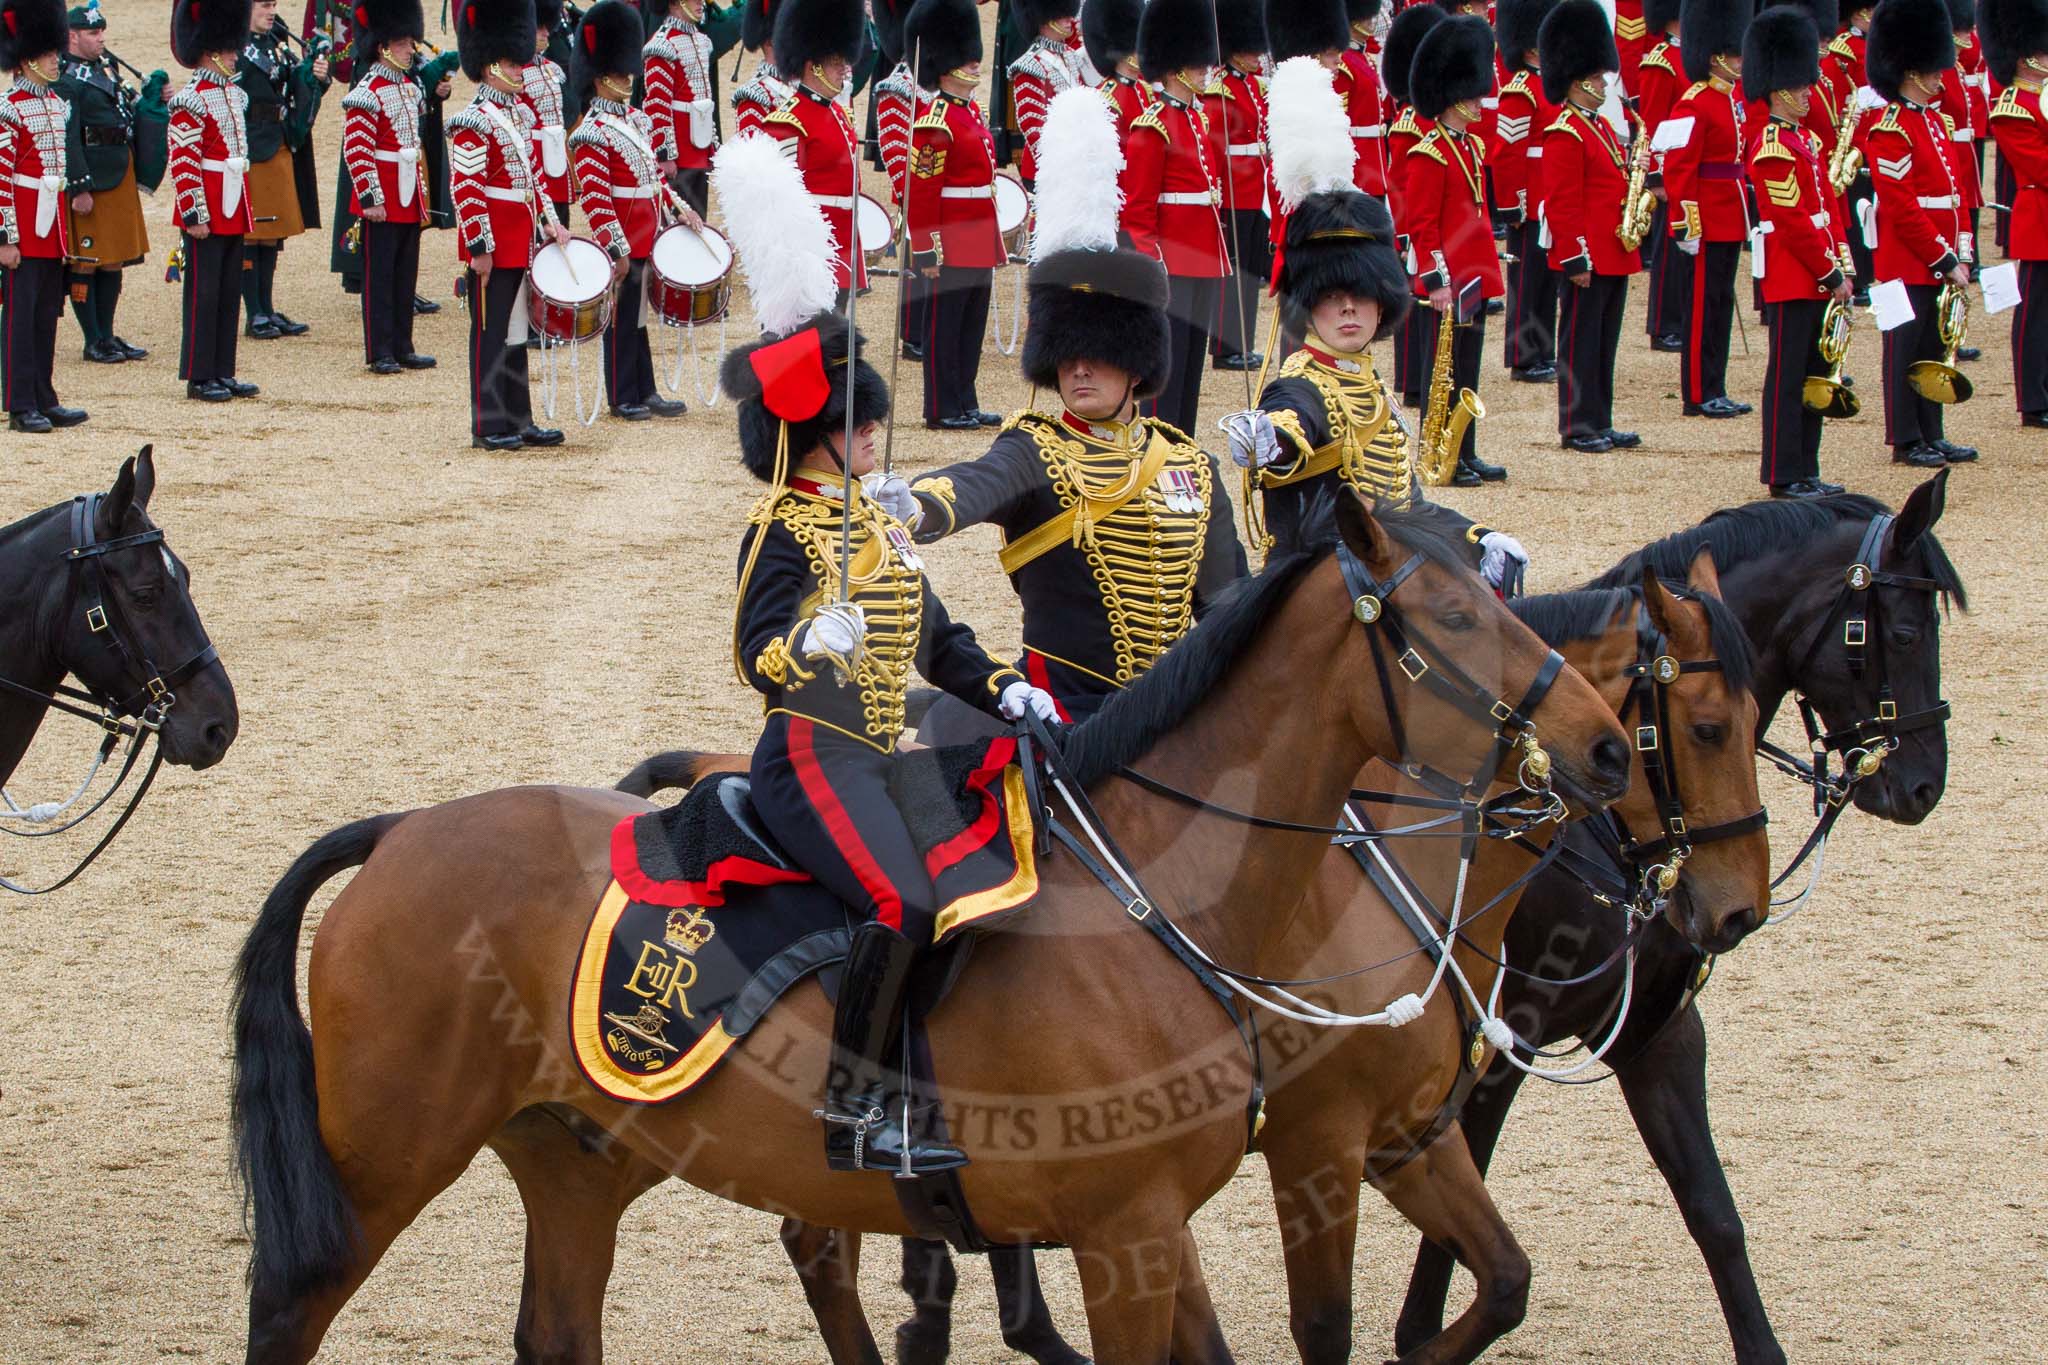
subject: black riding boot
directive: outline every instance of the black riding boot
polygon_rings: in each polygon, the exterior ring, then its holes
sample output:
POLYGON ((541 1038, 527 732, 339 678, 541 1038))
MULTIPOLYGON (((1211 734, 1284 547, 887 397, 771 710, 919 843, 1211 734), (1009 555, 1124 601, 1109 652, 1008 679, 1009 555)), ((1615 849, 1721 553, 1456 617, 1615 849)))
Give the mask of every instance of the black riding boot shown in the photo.
POLYGON ((835 1019, 834 1051, 828 1078, 824 1117, 828 1165, 832 1170, 901 1172, 907 1144, 910 1171, 924 1175, 965 1165, 968 1158, 956 1147, 906 1132, 903 1089, 889 1086, 890 1060, 900 1042, 903 1011, 916 948, 903 935, 880 923, 867 923, 856 929, 845 965, 835 1019))
POLYGON ((1487 462, 1473 453, 1460 455, 1459 474, 1464 477, 1453 479, 1456 486, 1466 487, 1474 486, 1474 482, 1491 482, 1502 481, 1507 478, 1507 471, 1505 467, 1487 462))

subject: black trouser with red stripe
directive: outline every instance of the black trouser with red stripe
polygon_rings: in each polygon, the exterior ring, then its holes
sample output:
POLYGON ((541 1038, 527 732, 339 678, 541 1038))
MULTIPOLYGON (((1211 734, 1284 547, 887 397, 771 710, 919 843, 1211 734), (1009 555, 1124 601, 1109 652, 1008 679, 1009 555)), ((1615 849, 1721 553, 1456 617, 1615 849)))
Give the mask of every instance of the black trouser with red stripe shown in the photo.
POLYGON ((528 360, 524 346, 507 346, 507 336, 513 308, 526 272, 522 268, 495 266, 487 280, 480 282, 473 270, 468 273, 466 290, 470 313, 469 349, 473 436, 516 434, 532 423, 528 360))
POLYGON ((1234 270, 1222 290, 1221 307, 1211 354, 1218 359, 1259 352, 1258 317, 1260 294, 1270 275, 1270 223, 1264 210, 1256 208, 1236 208, 1226 216, 1226 240, 1234 270))
MULTIPOLYGON (((1483 312, 1470 323, 1455 327, 1453 332, 1452 387, 1454 404, 1459 389, 1470 388, 1477 394, 1483 359, 1485 321, 1483 312)), ((1442 315, 1429 307, 1426 299, 1417 301, 1415 312, 1417 330, 1421 333, 1420 380, 1424 402, 1428 402, 1430 381, 1434 372, 1442 315)), ((1470 460, 1475 453, 1478 422, 1467 424, 1461 447, 1460 460, 1470 460)))
POLYGON ((366 363, 414 354, 413 323, 422 230, 419 223, 378 223, 365 220, 361 223, 363 268, 362 306, 366 363))
POLYGON ((1883 334, 1882 369, 1886 440, 1894 449, 1908 449, 1943 438, 1943 405, 1923 398, 1907 383, 1910 366, 1920 360, 1942 360, 1945 353, 1940 337, 1936 304, 1940 286, 1928 284, 1905 286, 1915 314, 1912 320, 1883 334))
POLYGON ((903 344, 921 350, 926 330, 927 291, 929 283, 919 271, 911 268, 900 277, 900 336, 903 344))
POLYGON ((2048 261, 2024 261, 2019 263, 2020 303, 2014 311, 2012 334, 2016 406, 2020 412, 2048 415, 2048 261))
POLYGON ((18 267, 0 273, 0 365, 0 390, 4 390, 4 407, 9 414, 26 414, 60 406, 52 384, 56 332, 66 296, 62 258, 24 257, 18 267))
MULTIPOLYGON (((2011 214, 2010 207, 2017 193, 2017 180, 2008 159, 2002 153, 1998 159, 1994 181, 1995 202, 2009 207, 1994 210, 1994 217, 1997 243, 2002 253, 2009 248, 2011 214)), ((1980 260, 1985 253, 1980 249, 1979 254, 1980 260)))
POLYGON ((925 324, 922 333, 925 390, 924 415, 927 422, 962 416, 979 409, 976 383, 987 325, 993 273, 992 267, 958 267, 941 265, 937 278, 926 282, 925 324))
POLYGON ((1650 273, 1646 331, 1653 338, 1680 334, 1683 327, 1690 277, 1686 270, 1689 260, 1675 245, 1668 233, 1670 215, 1668 203, 1660 201, 1655 210, 1650 234, 1645 241, 1645 264, 1650 273))
POLYGON ((1556 364, 1555 331, 1559 305, 1559 277, 1550 267, 1547 250, 1538 244, 1543 225, 1532 215, 1510 232, 1518 258, 1509 268, 1509 296, 1503 362, 1513 370, 1556 364))
POLYGON ((1599 437, 1613 428, 1614 372, 1630 277, 1594 274, 1583 289, 1566 279, 1562 291, 1559 342, 1562 353, 1558 392, 1558 430, 1564 439, 1599 437))
POLYGON ((1167 378, 1160 395, 1139 405, 1142 415, 1153 416, 1189 435, 1195 434, 1201 385, 1207 364, 1210 327, 1215 319, 1224 277, 1169 276, 1167 378))
POLYGON ((1824 418, 1804 405, 1805 378, 1829 374, 1830 367, 1820 353, 1821 324, 1829 301, 1817 299, 1770 304, 1765 308, 1770 347, 1761 405, 1762 425, 1761 482, 1772 487, 1819 479, 1819 456, 1824 418))
POLYGON ((1690 290, 1689 314, 1683 336, 1681 387, 1685 404, 1699 405, 1713 398, 1726 397, 1726 376, 1735 306, 1735 282, 1743 243, 1704 241, 1697 255, 1689 256, 1672 244, 1671 254, 1683 262, 1690 290))
POLYGON ((179 378, 191 382, 229 379, 235 375, 241 298, 239 288, 244 246, 244 236, 215 234, 201 240, 184 235, 183 326, 179 378))
POLYGON ((649 259, 633 259, 621 282, 611 325, 603 335, 603 363, 607 401, 611 407, 644 406, 657 395, 648 329, 639 322, 649 259))
POLYGON ((753 804, 773 837, 798 864, 863 919, 876 921, 900 932, 919 950, 932 944, 935 920, 935 895, 925 864, 888 789, 893 756, 809 720, 784 714, 770 715, 753 753, 750 769, 753 804))

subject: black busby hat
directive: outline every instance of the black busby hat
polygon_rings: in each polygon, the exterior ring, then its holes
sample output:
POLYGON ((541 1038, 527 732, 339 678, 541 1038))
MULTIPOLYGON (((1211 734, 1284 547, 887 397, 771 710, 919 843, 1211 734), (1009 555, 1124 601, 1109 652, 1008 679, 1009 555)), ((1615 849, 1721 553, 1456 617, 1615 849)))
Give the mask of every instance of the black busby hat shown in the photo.
POLYGON ((2048 51, 2048 0, 1984 0, 1979 30, 1982 39, 1986 61, 1992 75, 2002 86, 2013 85, 2021 61, 2033 54, 2048 51))
POLYGON ((248 40, 252 5, 249 0, 175 0, 172 9, 171 46, 174 59, 187 68, 196 69, 207 53, 239 51, 248 40))
POLYGON ((781 0, 776 4, 772 36, 777 70, 789 80, 798 80, 808 65, 837 56, 857 65, 865 52, 865 12, 860 0, 781 0))
MULTIPOLYGON (((871 12, 882 66, 891 69, 900 61, 906 60, 908 55, 903 42, 904 26, 915 0, 872 0, 871 12)), ((877 78, 887 73, 882 70, 877 70, 877 78)))
POLYGON ((1412 104, 1419 117, 1434 120, 1454 104, 1485 97, 1494 86, 1494 37, 1490 24, 1475 15, 1451 15, 1428 32, 1417 46, 1410 70, 1409 87, 1412 104))
POLYGON ((1104 78, 1110 77, 1125 59, 1136 54, 1143 0, 1088 0, 1081 18, 1084 47, 1091 63, 1104 78))
POLYGON ((1384 6, 1384 0, 1345 0, 1345 7, 1347 26, 1352 24, 1367 23, 1376 18, 1384 6))
POLYGON ((869 346, 864 335, 850 328, 843 314, 826 310, 787 336, 771 336, 738 346, 727 354, 721 366, 721 385, 735 400, 742 466, 758 479, 773 483, 786 422, 788 459, 792 462, 846 426, 849 404, 855 428, 886 418, 891 400, 884 377, 864 358, 869 346), (822 366, 824 401, 806 417, 786 418, 777 411, 802 411, 811 407, 784 408, 783 389, 799 390, 822 366), (789 372, 777 363, 785 352, 794 363, 789 372), (863 358, 849 363, 857 337, 863 358))
POLYGON ((1755 101, 1767 100, 1774 91, 1796 89, 1815 85, 1819 80, 1819 29, 1806 11, 1794 5, 1776 5, 1757 16, 1744 39, 1742 82, 1744 98, 1755 101))
POLYGON ((984 42, 974 0, 917 0, 907 15, 902 32, 903 51, 915 57, 914 81, 926 90, 937 89, 940 77, 984 56, 984 42))
POLYGON ((1841 30, 1840 5, 1837 0, 1773 0, 1773 4, 1788 4, 1805 10, 1812 19, 1816 28, 1819 43, 1826 44, 1841 30))
POLYGON ((1710 79, 1714 57, 1742 52, 1744 37, 1753 14, 1750 0, 1684 0, 1680 18, 1680 45, 1684 71, 1689 80, 1698 82, 1710 79))
POLYGON ((1644 0, 1643 7, 1646 34, 1662 36, 1671 23, 1680 19, 1684 0, 1644 0))
POLYGON ((564 11, 564 0, 534 0, 536 30, 553 32, 560 25, 564 11))
POLYGON ((1216 19, 1220 52, 1224 60, 1237 53, 1263 53, 1267 51, 1265 17, 1261 0, 1216 0, 1216 19))
POLYGON ((1140 72, 1147 81, 1157 81, 1173 73, 1192 67, 1213 66, 1220 61, 1216 30, 1212 23, 1209 0, 1147 0, 1140 23, 1137 49, 1140 72))
POLYGON ((1976 0, 1946 0, 1952 30, 1958 34, 1976 29, 1978 20, 1978 8, 1976 0))
POLYGON ((1902 83, 1908 73, 1938 74, 1956 65, 1956 52, 1945 0, 1880 0, 1871 21, 1866 52, 1866 69, 1869 85, 1888 100, 1900 100, 1902 83))
POLYGON ((1311 312, 1319 299, 1336 290, 1376 300, 1381 312, 1375 342, 1390 335, 1413 303, 1407 273, 1395 243, 1395 230, 1388 210, 1380 201, 1350 188, 1310 194, 1289 213, 1276 283, 1284 323, 1293 330, 1307 331, 1311 312))
MULTIPOLYGON (((1346 48, 1349 43, 1348 15, 1341 0, 1264 0, 1264 26, 1275 63, 1299 56, 1313 56, 1346 48)), ((1090 10, 1101 0, 1091 0, 1090 10)))
POLYGON ((574 88, 587 98, 599 77, 637 78, 643 73, 645 34, 641 12, 627 0, 602 0, 585 13, 575 36, 571 78, 574 88))
POLYGON ((537 23, 533 0, 455 0, 453 7, 454 30, 463 74, 472 81, 481 81, 485 69, 502 61, 524 66, 533 59, 537 23))
POLYGON ((1398 105, 1407 106, 1411 101, 1409 80, 1416 48, 1427 33, 1446 18, 1445 10, 1433 4, 1409 5, 1394 16, 1384 40, 1382 55, 1382 82, 1391 97, 1398 105))
MULTIPOLYGON (((772 40, 774 23, 780 0, 745 0, 741 18, 741 43, 747 51, 759 51, 764 44, 772 40)), ((907 4, 903 10, 907 14, 907 4)))
POLYGON ((1578 82, 1594 75, 1620 70, 1620 57, 1613 30, 1599 0, 1561 0, 1542 23, 1538 38, 1541 81, 1545 98, 1553 104, 1562 104, 1569 89, 1578 82))
POLYGON ((1556 6, 1558 0, 1499 0, 1495 10, 1494 32, 1502 63, 1509 73, 1518 73, 1527 66, 1526 53, 1536 50, 1544 21, 1556 6))
POLYGON ((1079 14, 1081 7, 1080 0, 1012 0, 1012 9, 1018 29, 1028 36, 1035 36, 1047 24, 1058 20, 1074 18, 1079 14))
MULTIPOLYGON (((0 0, 0 69, 14 70, 29 60, 64 51, 68 48, 68 21, 61 0, 0 0)), ((174 35, 179 17, 184 11, 184 0, 180 0, 173 15, 174 35)), ((247 4, 244 0, 242 34, 247 32, 247 4)), ((240 47, 239 37, 231 46, 240 47)))
MULTIPOLYGON (((381 46, 409 36, 418 42, 426 36, 421 0, 350 0, 349 12, 354 28, 354 53, 357 61, 374 61, 381 46)), ((234 45, 240 47, 240 38, 234 45)))

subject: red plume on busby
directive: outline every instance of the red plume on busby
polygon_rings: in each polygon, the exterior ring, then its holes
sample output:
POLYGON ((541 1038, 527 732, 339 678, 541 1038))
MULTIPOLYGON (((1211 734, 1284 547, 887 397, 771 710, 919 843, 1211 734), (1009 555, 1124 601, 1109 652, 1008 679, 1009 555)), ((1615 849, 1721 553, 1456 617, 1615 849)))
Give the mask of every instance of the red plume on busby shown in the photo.
POLYGON ((469 80, 480 82, 487 68, 503 62, 522 67, 533 59, 537 21, 533 0, 452 0, 454 30, 462 71, 469 80))
POLYGON ((857 65, 864 54, 866 21, 862 0, 777 0, 772 36, 777 71, 790 81, 800 80, 808 66, 837 56, 857 65))
POLYGON ((1888 100, 1900 100, 1904 78, 1911 72, 1934 76, 1955 66, 1957 58, 1947 5, 1941 0, 1882 0, 1873 14, 1866 51, 1866 69, 1869 85, 1888 100))
POLYGON ((1494 36, 1491 26, 1482 18, 1472 15, 1452 15, 1430 30, 1417 46, 1410 71, 1409 88, 1413 107, 1420 118, 1435 120, 1455 104, 1485 98, 1494 87, 1494 36))
POLYGON ((1265 29, 1271 53, 1276 64, 1292 57, 1311 56, 1344 49, 1349 43, 1348 16, 1342 0, 1264 0, 1265 29))
POLYGON ((1262 0, 1216 0, 1216 19, 1221 57, 1226 60, 1234 54, 1265 53, 1268 49, 1262 0))
POLYGON ((1396 104, 1405 107, 1411 103, 1409 83, 1415 51, 1425 35, 1446 18, 1445 10, 1433 4, 1409 5, 1394 16, 1384 40, 1381 67, 1382 82, 1396 104))
POLYGON ((239 51, 249 39, 251 0, 175 0, 172 6, 171 47, 173 58, 182 66, 196 70, 208 53, 239 51))
POLYGON ((1805 9, 1792 5, 1779 5, 1763 11, 1752 24, 1744 42, 1742 83, 1744 98, 1755 101, 1767 100, 1774 91, 1805 88, 1820 82, 1819 49, 1819 29, 1805 9))
POLYGON ((587 99, 600 76, 634 80, 642 74, 645 37, 642 14, 629 0, 601 0, 583 15, 573 45, 571 84, 587 99))
POLYGON ((903 30, 903 50, 915 60, 914 81, 926 90, 936 90, 941 77, 984 56, 984 46, 979 17, 973 0, 917 0, 906 19, 903 30))
POLYGON ((1714 57, 1740 53, 1753 12, 1750 0, 1684 0, 1680 18, 1680 47, 1685 75, 1695 82, 1709 80, 1714 57))
POLYGON ((410 37, 417 41, 425 39, 425 24, 420 0, 351 0, 349 12, 354 26, 356 60, 360 62, 375 61, 379 48, 401 38, 410 37))
POLYGON ((27 61, 66 51, 68 44, 68 29, 66 13, 60 0, 0 0, 0 69, 13 70, 27 61))
POLYGON ((2048 51, 2048 0, 1982 0, 1979 29, 1987 64, 1993 77, 2003 86, 2014 84, 2020 63, 2029 56, 2048 51))
POLYGON ((1620 69, 1620 57, 1613 30, 1603 7, 1595 0, 1561 0, 1543 21, 1537 38, 1541 81, 1545 97, 1550 103, 1562 105, 1570 88, 1584 79, 1620 69))
POLYGON ((1536 50, 1542 25, 1558 0, 1499 0, 1495 10, 1494 33, 1502 62, 1509 74, 1518 73, 1528 65, 1526 54, 1536 50))
POLYGON ((1141 73, 1147 81, 1158 81, 1169 75, 1189 68, 1212 67, 1221 60, 1208 0, 1147 0, 1140 22, 1138 38, 1138 62, 1141 73))
POLYGON ((1090 0, 1080 17, 1085 51, 1095 69, 1106 79, 1114 74, 1123 61, 1136 53, 1143 0, 1090 0))

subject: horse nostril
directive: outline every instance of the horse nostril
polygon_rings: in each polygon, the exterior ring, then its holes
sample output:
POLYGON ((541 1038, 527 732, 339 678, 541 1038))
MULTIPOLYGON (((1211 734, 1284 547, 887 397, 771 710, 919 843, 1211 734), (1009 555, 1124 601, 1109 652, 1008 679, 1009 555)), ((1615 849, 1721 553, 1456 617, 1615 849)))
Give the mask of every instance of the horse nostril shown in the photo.
POLYGON ((1913 784, 1911 791, 1917 811, 1929 812, 1938 804, 1941 794, 1941 786, 1928 780, 1913 784))
POLYGON ((1626 743, 1619 736, 1607 735, 1596 741, 1591 750, 1593 776, 1610 788, 1625 790, 1629 774, 1630 756, 1626 743))
POLYGON ((232 735, 225 722, 215 721, 208 724, 203 731, 203 737, 209 750, 218 755, 225 752, 232 740, 232 735))

